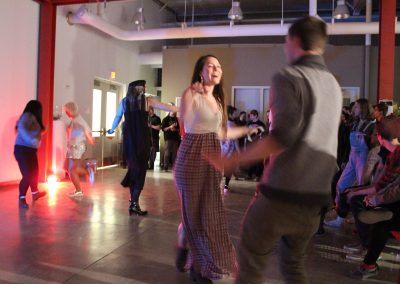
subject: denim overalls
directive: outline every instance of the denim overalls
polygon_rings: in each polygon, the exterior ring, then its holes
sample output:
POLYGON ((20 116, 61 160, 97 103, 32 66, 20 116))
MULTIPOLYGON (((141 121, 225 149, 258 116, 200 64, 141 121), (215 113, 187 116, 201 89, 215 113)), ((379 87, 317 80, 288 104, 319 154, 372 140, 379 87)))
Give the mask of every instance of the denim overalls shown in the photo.
POLYGON ((350 133, 350 143, 351 149, 348 161, 344 170, 343 171, 337 184, 337 189, 339 194, 344 192, 346 188, 350 187, 354 185, 361 185, 365 166, 367 159, 369 148, 365 141, 365 137, 367 129, 373 125, 374 121, 366 121, 359 126, 357 122, 354 124, 350 133))

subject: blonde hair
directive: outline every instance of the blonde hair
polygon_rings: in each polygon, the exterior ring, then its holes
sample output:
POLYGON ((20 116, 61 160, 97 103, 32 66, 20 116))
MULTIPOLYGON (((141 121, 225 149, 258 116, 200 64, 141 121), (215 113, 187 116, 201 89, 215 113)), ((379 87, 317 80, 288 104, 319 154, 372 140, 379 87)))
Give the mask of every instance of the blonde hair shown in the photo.
POLYGON ((75 117, 76 116, 79 114, 78 111, 78 107, 76 103, 72 102, 67 102, 69 103, 64 104, 64 110, 68 110, 71 115, 75 117))

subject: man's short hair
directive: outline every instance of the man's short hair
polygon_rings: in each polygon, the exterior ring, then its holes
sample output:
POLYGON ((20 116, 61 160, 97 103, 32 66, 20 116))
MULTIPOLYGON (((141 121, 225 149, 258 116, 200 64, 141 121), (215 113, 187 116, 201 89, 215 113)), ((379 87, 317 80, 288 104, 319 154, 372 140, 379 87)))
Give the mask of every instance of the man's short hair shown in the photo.
POLYGON ((237 108, 230 105, 227 106, 227 111, 228 115, 232 115, 236 110, 237 112, 237 108))
POLYGON ((328 40, 327 27, 326 23, 317 17, 308 16, 295 21, 290 27, 288 33, 289 37, 296 37, 300 39, 301 48, 306 51, 321 51, 321 53, 324 51, 327 40, 328 40))
POLYGON ((258 117, 258 111, 254 109, 250 111, 250 115, 251 114, 258 117))
POLYGON ((388 106, 384 103, 379 103, 373 106, 374 110, 375 108, 379 111, 383 113, 383 116, 386 116, 388 111, 388 106))
POLYGON ((377 125, 377 131, 381 136, 383 138, 389 141, 396 138, 400 138, 400 118, 396 116, 392 114, 388 116, 381 119, 381 120, 377 125))

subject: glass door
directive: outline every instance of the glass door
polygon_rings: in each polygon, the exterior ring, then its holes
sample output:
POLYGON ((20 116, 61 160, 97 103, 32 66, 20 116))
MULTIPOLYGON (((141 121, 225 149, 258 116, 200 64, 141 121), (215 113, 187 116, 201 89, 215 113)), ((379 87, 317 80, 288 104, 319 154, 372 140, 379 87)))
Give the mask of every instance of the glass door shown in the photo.
POLYGON ((97 167, 101 169, 104 167, 118 165, 121 159, 121 135, 119 130, 112 134, 107 134, 106 130, 111 128, 112 123, 116 114, 117 108, 122 96, 122 90, 121 86, 111 82, 95 79, 92 98, 93 102, 92 117, 92 134, 96 141, 96 143, 93 148, 93 155, 97 161, 97 167))

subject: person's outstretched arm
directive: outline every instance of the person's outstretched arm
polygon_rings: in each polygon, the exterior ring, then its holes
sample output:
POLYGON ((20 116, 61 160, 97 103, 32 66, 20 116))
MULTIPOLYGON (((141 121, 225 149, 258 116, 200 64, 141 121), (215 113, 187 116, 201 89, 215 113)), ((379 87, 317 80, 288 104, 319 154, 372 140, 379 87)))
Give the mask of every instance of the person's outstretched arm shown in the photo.
POLYGON ((153 108, 169 112, 178 112, 179 110, 176 106, 172 106, 161 102, 151 97, 147 97, 148 105, 153 107, 153 108))
POLYGON ((114 133, 116 128, 117 128, 122 118, 122 117, 124 110, 124 105, 125 101, 123 98, 120 103, 118 107, 117 112, 112 125, 111 129, 107 130, 107 133, 110 134, 114 133))

